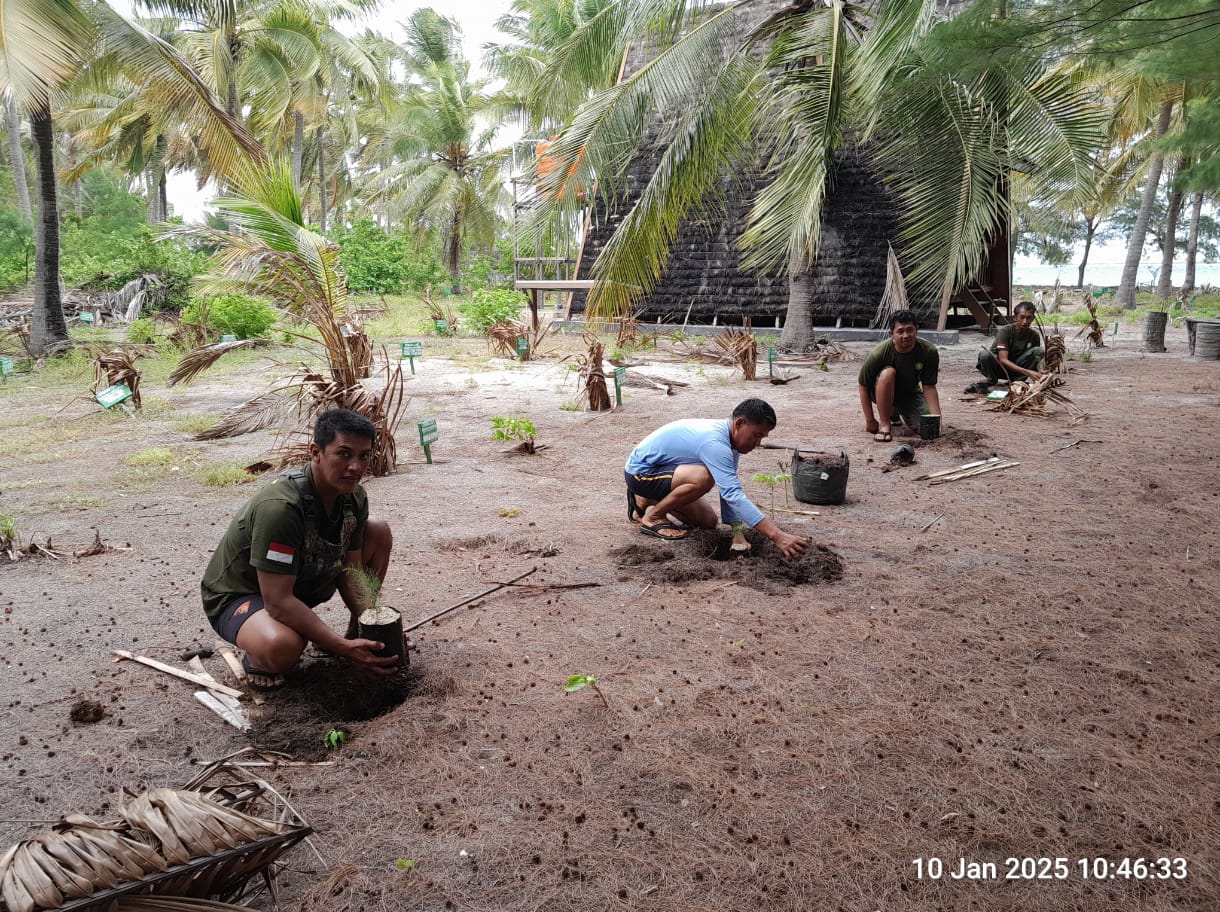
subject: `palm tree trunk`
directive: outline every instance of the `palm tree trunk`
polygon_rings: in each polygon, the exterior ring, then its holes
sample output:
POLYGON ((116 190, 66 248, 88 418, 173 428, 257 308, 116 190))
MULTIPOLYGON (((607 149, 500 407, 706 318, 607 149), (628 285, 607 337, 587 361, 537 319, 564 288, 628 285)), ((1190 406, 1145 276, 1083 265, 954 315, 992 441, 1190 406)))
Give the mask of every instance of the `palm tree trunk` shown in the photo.
POLYGON ((31 110, 30 119, 36 159, 39 199, 39 215, 35 243, 35 269, 34 302, 31 324, 30 351, 37 357, 58 353, 71 347, 60 291, 60 247, 56 177, 54 162, 54 136, 49 101, 44 101, 31 110))
POLYGON ((4 112, 8 141, 9 157, 16 193, 16 200, 19 212, 28 220, 32 220, 32 211, 25 157, 21 137, 21 123, 14 99, 10 93, 4 98, 4 112))
POLYGON ((1186 263, 1182 289, 1184 294, 1188 294, 1194 290, 1199 233, 1199 224, 1203 202, 1203 195, 1202 191, 1197 191, 1192 198, 1191 214, 1186 251, 1186 263))
MULTIPOLYGON (((1173 293, 1172 274, 1173 262, 1176 251, 1176 233, 1183 200, 1183 193, 1179 186, 1171 189, 1168 201, 1163 235, 1161 271, 1158 278, 1157 297, 1164 300, 1169 299, 1173 293)), ((1188 164, 1187 156, 1183 154, 1178 157, 1174 171, 1174 177, 1181 174, 1188 164)))
POLYGON ((461 294, 461 276, 460 272, 461 260, 462 233, 464 229, 463 220, 464 213, 461 206, 456 206, 446 246, 446 267, 451 277, 451 289, 453 294, 461 294))
MULTIPOLYGON (((1155 151, 1151 159, 1138 215, 1130 237, 1121 281, 1116 296, 1116 302, 1128 310, 1136 307, 1136 292, 1138 269, 1152 209, 1155 199, 1163 166, 1163 153, 1155 151)), ((1170 100, 1163 103, 1158 119, 1154 139, 1158 140, 1167 132, 1174 102, 1170 100)))
POLYGON ((291 164, 292 183, 294 188, 299 194, 301 187, 304 134, 304 117, 300 111, 293 111, 294 129, 291 164))
POLYGON ((319 125, 316 134, 318 169, 319 226, 320 233, 325 235, 327 228, 326 171, 324 149, 324 134, 323 127, 319 125))
POLYGON ((1085 244, 1083 254, 1078 269, 1078 278, 1077 287, 1083 288, 1084 284, 1086 267, 1091 249, 1091 245, 1097 229, 1097 220, 1092 217, 1088 217, 1085 221, 1086 229, 1085 244))
POLYGON ((155 140, 154 149, 147 171, 146 180, 147 197, 148 201, 147 210, 148 224, 156 224, 164 221, 167 217, 167 211, 162 199, 162 189, 165 179, 165 158, 168 148, 168 141, 164 135, 159 134, 155 140))
POLYGON ((780 344, 786 351, 803 352, 813 344, 812 309, 813 292, 811 275, 808 269, 791 268, 788 275, 789 293, 784 324, 781 334, 780 344))

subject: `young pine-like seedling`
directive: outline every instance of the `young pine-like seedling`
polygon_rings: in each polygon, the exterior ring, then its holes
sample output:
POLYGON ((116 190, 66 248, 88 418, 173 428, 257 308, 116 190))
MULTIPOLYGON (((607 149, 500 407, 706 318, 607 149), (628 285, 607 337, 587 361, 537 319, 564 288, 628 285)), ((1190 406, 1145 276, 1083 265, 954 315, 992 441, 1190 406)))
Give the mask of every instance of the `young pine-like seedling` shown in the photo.
POLYGON ((609 703, 598 686, 596 677, 592 674, 575 674, 569 676, 564 686, 564 693, 571 693, 576 692, 587 686, 591 688, 598 696, 601 700, 604 706, 609 710, 609 703))
POLYGON ((359 603, 366 609, 378 608, 383 582, 377 574, 365 567, 347 567, 344 572, 350 577, 350 584, 359 603))

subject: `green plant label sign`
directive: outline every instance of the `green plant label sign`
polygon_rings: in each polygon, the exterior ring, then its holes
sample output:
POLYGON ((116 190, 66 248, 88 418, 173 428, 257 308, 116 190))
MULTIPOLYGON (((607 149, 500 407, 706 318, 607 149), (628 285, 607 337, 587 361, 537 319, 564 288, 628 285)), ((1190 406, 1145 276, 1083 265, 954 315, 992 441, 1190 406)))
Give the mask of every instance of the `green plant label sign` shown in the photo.
POLYGON ((518 356, 523 361, 529 353, 529 341, 524 337, 519 337, 516 341, 516 349, 518 356))
POLYGON ((437 423, 435 419, 425 419, 417 424, 420 442, 424 450, 427 463, 432 465, 432 458, 430 449, 431 444, 435 443, 438 438, 438 434, 437 423))
POLYGON ((14 373, 14 363, 12 358, 6 357, 0 359, 0 376, 5 376, 14 373))
POLYGON ((104 407, 109 409, 131 398, 133 394, 131 389, 124 383, 117 383, 95 394, 96 401, 104 407))
POLYGON ((774 346, 768 346, 767 354, 768 358, 769 377, 773 377, 774 365, 777 353, 774 346))
POLYGON ((406 358, 421 357, 423 349, 421 341, 414 341, 412 342, 403 342, 401 345, 401 357, 406 358))
POLYGON ((613 373, 614 379, 616 406, 622 406, 622 386, 625 379, 625 367, 616 367, 613 373))
POLYGON ((221 337, 221 343, 227 343, 234 342, 238 341, 236 334, 223 334, 221 337))
POLYGON ((434 326, 437 333, 443 335, 447 334, 449 331, 449 324, 447 320, 442 319, 434 320, 434 326))
POLYGON ((77 316, 80 323, 94 323, 94 314, 90 312, 82 312, 77 316))

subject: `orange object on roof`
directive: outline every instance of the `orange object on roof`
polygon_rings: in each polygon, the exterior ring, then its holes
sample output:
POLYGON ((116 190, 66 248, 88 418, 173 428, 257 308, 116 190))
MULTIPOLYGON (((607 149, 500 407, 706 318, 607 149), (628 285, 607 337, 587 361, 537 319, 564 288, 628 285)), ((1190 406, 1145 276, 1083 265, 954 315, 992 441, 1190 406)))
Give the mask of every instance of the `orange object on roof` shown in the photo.
MULTIPOLYGON (((555 157, 548 154, 558 137, 553 135, 543 140, 536 145, 535 150, 537 165, 536 170, 540 187, 546 183, 548 178, 557 168, 559 164, 555 157)), ((573 180, 584 158, 586 149, 582 147, 576 159, 568 169, 567 173, 568 177, 563 181, 555 192, 556 199, 566 195, 569 189, 569 180, 573 180)), ((585 187, 577 185, 574 189, 574 195, 577 200, 584 202, 587 198, 587 192, 585 187)))

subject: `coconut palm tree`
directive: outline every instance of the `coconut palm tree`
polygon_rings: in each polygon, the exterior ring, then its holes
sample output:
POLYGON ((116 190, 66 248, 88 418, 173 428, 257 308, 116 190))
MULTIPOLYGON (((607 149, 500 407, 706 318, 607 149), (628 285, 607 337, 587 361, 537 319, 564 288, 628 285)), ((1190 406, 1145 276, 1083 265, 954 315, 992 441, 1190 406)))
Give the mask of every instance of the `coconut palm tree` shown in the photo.
MULTIPOLYGON (((892 0, 876 10, 836 0, 818 0, 775 9, 747 1, 690 13, 683 36, 623 82, 584 105, 550 151, 557 161, 546 190, 571 207, 578 202, 561 187, 575 168, 575 185, 592 186, 595 177, 604 200, 620 193, 626 169, 647 134, 660 132, 658 166, 595 265, 591 310, 621 314, 657 281, 681 220, 713 199, 735 171, 752 170, 761 162, 771 183, 756 196, 740 240, 746 266, 790 275, 792 291, 782 343, 799 349, 812 341, 804 274, 818 253, 823 209, 836 156, 848 149, 867 150, 898 203, 902 254, 914 298, 941 300, 942 324, 952 292, 981 268, 987 240, 1006 216, 1005 180, 1016 167, 1051 184, 1065 185, 1086 172, 1102 119, 1071 75, 1050 73, 1022 53, 995 53, 983 59, 961 51, 970 30, 987 27, 977 16, 941 23, 933 0, 892 0)), ((661 25, 680 22, 686 3, 654 4, 634 4, 634 34, 655 36, 661 25)))
MULTIPOLYGON (((242 196, 218 200, 216 205, 232 229, 188 228, 174 233, 200 238, 217 249, 209 273, 197 279, 196 288, 203 293, 241 292, 267 297, 293 321, 307 323, 313 334, 288 329, 289 334, 311 343, 314 335, 321 341, 325 370, 307 364, 223 417, 215 426, 197 435, 197 439, 226 438, 283 422, 301 421, 302 428, 309 428, 316 413, 331 407, 349 408, 369 417, 379 429, 377 445, 369 471, 376 476, 390 473, 395 463, 394 433, 404 406, 401 366, 386 368, 386 384, 377 394, 360 382, 368 376, 373 357, 357 315, 349 309, 347 287, 339 262, 339 248, 305 224, 300 196, 293 182, 290 163, 260 164, 235 173, 232 180, 242 196)), ((169 383, 188 382, 230 351, 265 341, 256 339, 205 345, 187 354, 169 377, 169 383)), ((296 451, 291 449, 285 457, 290 462, 296 451)))
POLYGON ((444 264, 451 276, 453 292, 460 293, 461 253, 468 240, 492 241, 498 222, 496 207, 504 196, 501 173, 510 153, 495 146, 497 100, 485 91, 484 82, 470 79, 470 65, 462 56, 457 25, 427 8, 414 13, 409 21, 402 55, 409 73, 403 95, 379 131, 370 136, 362 155, 371 199, 383 204, 392 217, 412 227, 420 238, 438 232, 444 237, 444 264))

